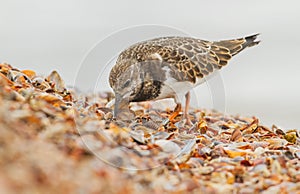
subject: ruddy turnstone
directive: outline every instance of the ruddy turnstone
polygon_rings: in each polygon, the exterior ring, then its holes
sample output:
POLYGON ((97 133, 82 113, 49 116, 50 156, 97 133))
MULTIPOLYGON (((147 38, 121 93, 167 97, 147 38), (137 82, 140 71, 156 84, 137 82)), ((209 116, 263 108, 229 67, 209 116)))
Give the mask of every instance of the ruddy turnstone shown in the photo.
POLYGON ((110 71, 109 82, 115 94, 115 101, 114 114, 117 118, 119 111, 129 106, 129 102, 137 102, 169 98, 173 98, 177 104, 177 108, 181 109, 180 98, 185 95, 186 99, 184 114, 187 119, 190 96, 189 91, 193 88, 202 83, 217 71, 227 64, 230 59, 244 49, 256 45, 260 42, 256 40, 258 33, 244 38, 216 41, 210 41, 187 37, 167 37, 157 38, 137 43, 133 45, 121 52, 114 67, 110 71))

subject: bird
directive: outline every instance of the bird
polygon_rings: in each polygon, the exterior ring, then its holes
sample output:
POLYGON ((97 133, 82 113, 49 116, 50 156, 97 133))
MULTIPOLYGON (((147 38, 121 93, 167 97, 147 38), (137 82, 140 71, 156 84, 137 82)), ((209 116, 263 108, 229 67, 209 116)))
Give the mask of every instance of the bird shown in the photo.
POLYGON ((185 103, 184 116, 189 122, 188 113, 190 98, 190 90, 203 83, 226 65, 231 58, 246 48, 254 46, 261 42, 257 39, 259 33, 241 38, 216 41, 204 40, 192 37, 170 36, 151 39, 136 43, 123 50, 118 56, 116 63, 112 68, 109 75, 109 83, 115 95, 115 101, 113 114, 116 119, 122 110, 128 109, 129 103, 134 102, 152 101, 169 98, 173 98, 177 105, 175 110, 182 110, 180 99, 185 97, 185 103))

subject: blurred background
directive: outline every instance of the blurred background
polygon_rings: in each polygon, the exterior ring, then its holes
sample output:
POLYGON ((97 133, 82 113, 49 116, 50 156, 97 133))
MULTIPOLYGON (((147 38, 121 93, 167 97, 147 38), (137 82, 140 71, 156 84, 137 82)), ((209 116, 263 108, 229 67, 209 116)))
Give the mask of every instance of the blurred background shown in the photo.
MULTIPOLYGON (((216 40, 241 37, 259 32, 262 41, 259 46, 246 50, 232 59, 228 66, 221 71, 220 76, 225 92, 225 112, 234 115, 256 116, 265 124, 269 126, 275 124, 286 129, 300 128, 300 62, 299 57, 300 45, 299 10, 300 4, 295 1, 232 1, 203 1, 197 0, 191 1, 159 0, 143 1, 136 0, 126 1, 103 1, 65 0, 39 1, 35 0, 19 1, 15 0, 5 1, 1 0, 0 23, 0 62, 6 62, 20 69, 31 69, 46 76, 54 69, 58 71, 70 87, 75 84, 79 71, 83 71, 82 64, 95 45, 112 34, 126 28, 148 24, 166 26, 176 29, 192 36, 210 40, 216 40)), ((214 107, 211 96, 211 88, 204 85, 193 91, 200 107, 210 108, 214 107)), ((103 69, 101 79, 107 78, 109 71, 107 63, 113 64, 114 57, 105 63, 100 62, 103 58, 99 56, 99 69, 103 69)), ((106 45, 107 49, 116 47, 116 57, 121 48, 128 46, 120 40, 114 39, 117 45, 106 45)), ((149 36, 172 35, 177 33, 171 30, 162 31, 156 30, 156 34, 150 33, 149 36)), ((90 90, 89 86, 92 80, 89 81, 87 76, 86 84, 76 84, 83 91, 90 90)), ((101 91, 110 89, 106 81, 95 89, 101 91)), ((144 37, 137 33, 132 35, 134 40, 144 37)))

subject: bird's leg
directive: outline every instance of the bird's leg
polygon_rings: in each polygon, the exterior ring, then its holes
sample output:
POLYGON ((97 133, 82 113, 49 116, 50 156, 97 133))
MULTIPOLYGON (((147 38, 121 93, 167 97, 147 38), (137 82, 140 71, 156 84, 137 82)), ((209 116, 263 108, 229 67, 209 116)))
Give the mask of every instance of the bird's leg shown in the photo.
MULTIPOLYGON (((190 125, 192 125, 192 123, 188 115, 188 113, 190 102, 190 92, 187 92, 185 96, 185 104, 183 115, 184 120, 185 118, 185 124, 190 125)), ((173 114, 177 114, 179 114, 177 113, 183 111, 182 108, 182 106, 179 99, 178 98, 174 98, 175 102, 177 105, 174 110, 174 113, 171 115, 173 116, 173 114)))
POLYGON ((174 112, 181 112, 182 111, 182 107, 181 103, 176 103, 176 108, 175 106, 174 112))
POLYGON ((188 113, 190 102, 190 92, 187 92, 185 96, 185 101, 186 99, 185 104, 184 115, 184 119, 186 119, 186 124, 191 125, 192 125, 192 123, 189 117, 188 113))

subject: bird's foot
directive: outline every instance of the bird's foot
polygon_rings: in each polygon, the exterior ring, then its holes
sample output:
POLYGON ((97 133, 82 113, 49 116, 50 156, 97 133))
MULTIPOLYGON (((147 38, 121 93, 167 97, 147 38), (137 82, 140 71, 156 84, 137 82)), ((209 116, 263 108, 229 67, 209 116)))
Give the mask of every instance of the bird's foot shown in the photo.
POLYGON ((193 126, 193 124, 191 120, 188 115, 184 115, 185 125, 190 126, 188 127, 193 126))
MULTIPOLYGON (((174 110, 174 112, 169 116, 169 120, 171 121, 174 120, 174 119, 177 115, 183 111, 182 108, 181 104, 178 103, 174 110)), ((183 125, 186 126, 186 125, 188 126, 192 126, 193 124, 187 112, 187 109, 185 108, 182 119, 184 120, 183 125)))

